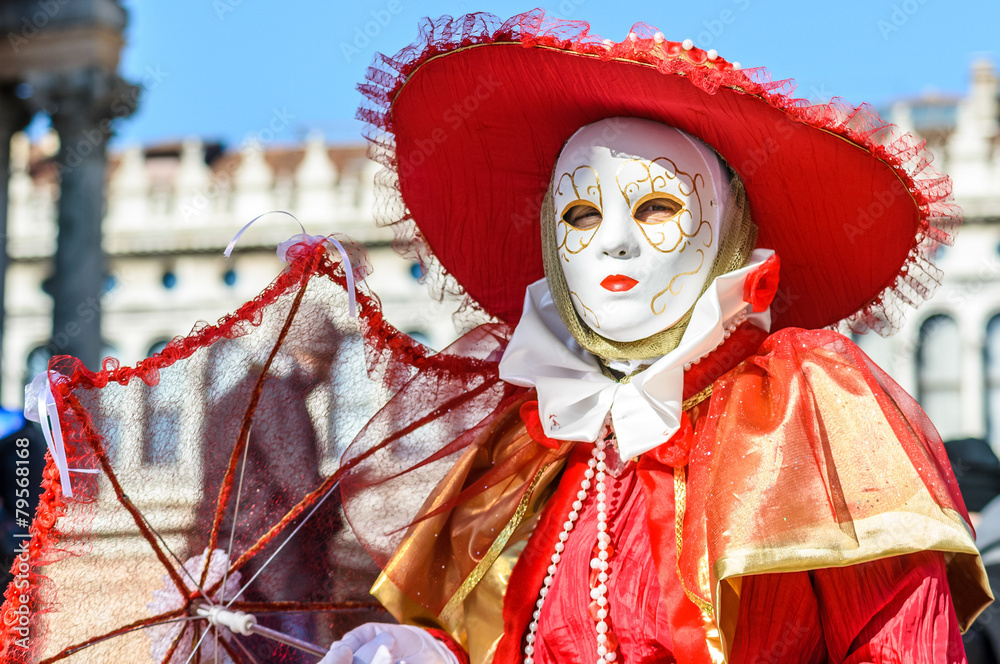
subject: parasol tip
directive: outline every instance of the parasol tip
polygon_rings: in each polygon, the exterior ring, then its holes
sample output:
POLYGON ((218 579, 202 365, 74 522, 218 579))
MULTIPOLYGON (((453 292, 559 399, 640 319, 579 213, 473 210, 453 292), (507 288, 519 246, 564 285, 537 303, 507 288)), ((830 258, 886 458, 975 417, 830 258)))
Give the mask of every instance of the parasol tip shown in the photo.
POLYGON ((248 636, 253 634, 253 629, 257 624, 256 617, 241 611, 237 611, 218 606, 210 606, 206 604, 199 604, 196 610, 197 615, 205 618, 214 626, 227 628, 234 633, 248 636))

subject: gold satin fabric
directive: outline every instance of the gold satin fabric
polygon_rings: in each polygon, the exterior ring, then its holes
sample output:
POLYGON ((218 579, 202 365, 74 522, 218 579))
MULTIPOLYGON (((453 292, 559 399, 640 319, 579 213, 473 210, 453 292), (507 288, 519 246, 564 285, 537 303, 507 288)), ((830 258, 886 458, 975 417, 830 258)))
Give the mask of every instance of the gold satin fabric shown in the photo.
POLYGON ((502 630, 502 602, 511 570, 532 531, 540 510, 554 489, 554 484, 574 443, 565 443, 553 451, 531 440, 519 415, 519 407, 530 398, 527 393, 496 414, 491 426, 480 435, 438 485, 420 512, 424 517, 411 526, 404 541, 383 571, 371 592, 399 622, 445 629, 471 653, 477 651, 473 662, 489 662, 502 630), (474 490, 472 497, 458 498, 463 491, 474 490), (503 476, 494 474, 508 467, 503 476), (484 483, 486 488, 474 492, 484 483))
POLYGON ((964 631, 992 598, 974 540, 963 517, 951 468, 942 465, 939 438, 918 406, 844 338, 829 331, 786 330, 768 339, 758 356, 716 381, 707 416, 703 417, 688 471, 686 517, 683 526, 684 553, 678 567, 687 585, 703 597, 711 597, 726 653, 734 635, 739 603, 740 576, 801 571, 850 565, 925 550, 945 552, 950 586, 960 625, 964 631), (699 562, 709 560, 707 576, 699 562))
POLYGON ((511 573, 533 530, 539 516, 538 512, 524 521, 512 537, 508 546, 487 570, 480 581, 463 600, 461 613, 452 618, 453 629, 449 629, 438 617, 405 596, 384 574, 379 577, 371 592, 396 619, 402 623, 446 630, 464 646, 469 654, 470 664, 489 664, 492 660, 504 630, 502 611, 504 598, 511 573))

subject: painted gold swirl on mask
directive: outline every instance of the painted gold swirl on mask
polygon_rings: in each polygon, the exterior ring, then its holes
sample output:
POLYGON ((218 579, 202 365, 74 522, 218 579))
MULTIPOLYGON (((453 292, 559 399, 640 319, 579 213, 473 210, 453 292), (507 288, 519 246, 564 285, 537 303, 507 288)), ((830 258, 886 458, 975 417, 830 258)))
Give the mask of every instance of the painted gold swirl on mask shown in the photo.
POLYGON ((576 254, 587 248, 595 236, 600 224, 588 229, 579 229, 566 222, 565 215, 574 205, 590 205, 603 214, 603 199, 599 174, 591 165, 582 165, 569 172, 563 173, 558 179, 554 193, 556 197, 570 195, 562 189, 567 178, 573 191, 573 200, 566 204, 556 218, 556 233, 557 247, 564 259, 568 260, 567 254, 576 254), (580 171, 593 176, 593 183, 578 182, 580 171))
POLYGON ((584 304, 582 300, 576 292, 570 291, 571 300, 574 297, 584 311, 582 318, 586 321, 592 317, 593 319, 593 325, 594 329, 600 329, 600 325, 595 312, 584 304))
MULTIPOLYGON (((586 164, 577 167, 571 172, 566 172, 561 175, 557 181, 554 192, 555 196, 564 196, 569 195, 563 192, 563 183, 568 178, 573 190, 575 199, 583 199, 593 203, 594 201, 585 197, 588 195, 597 197, 596 206, 599 210, 603 210, 603 201, 599 173, 591 166, 586 164), (594 183, 588 185, 584 190, 586 194, 580 194, 580 185, 576 181, 578 173, 583 170, 588 171, 594 176, 594 183)), ((559 219, 563 217, 567 210, 572 204, 563 207, 565 208, 559 213, 559 219)))
POLYGON ((652 160, 631 159, 621 164, 616 175, 616 183, 630 210, 634 220, 651 246, 662 253, 683 252, 690 244, 690 240, 700 235, 702 227, 708 227, 708 238, 703 245, 706 249, 714 243, 714 232, 710 222, 704 219, 700 188, 704 183, 704 176, 700 173, 693 174, 680 170, 672 160, 666 157, 658 157, 652 160), (674 215, 665 221, 650 223, 640 221, 635 216, 640 206, 658 194, 684 204, 667 190, 668 180, 675 181, 677 189, 682 195, 696 200, 700 217, 694 230, 686 234, 682 221, 686 218, 690 220, 690 225, 694 226, 696 221, 690 206, 685 205, 674 215), (641 169, 636 178, 626 180, 622 175, 633 164, 641 169), (654 175, 651 170, 652 164, 658 163, 666 172, 654 175), (666 233, 670 227, 676 227, 676 240, 671 240, 675 233, 666 233))
POLYGON ((700 256, 700 261, 698 267, 692 271, 678 273, 672 277, 667 287, 654 295, 651 301, 650 306, 651 310, 654 315, 661 315, 666 309, 666 304, 663 304, 659 311, 656 310, 656 301, 662 296, 669 291, 671 294, 676 296, 680 294, 684 284, 680 284, 680 288, 675 292, 672 287, 677 279, 683 276, 693 275, 699 272, 705 264, 705 254, 703 249, 697 249, 696 251, 700 256))

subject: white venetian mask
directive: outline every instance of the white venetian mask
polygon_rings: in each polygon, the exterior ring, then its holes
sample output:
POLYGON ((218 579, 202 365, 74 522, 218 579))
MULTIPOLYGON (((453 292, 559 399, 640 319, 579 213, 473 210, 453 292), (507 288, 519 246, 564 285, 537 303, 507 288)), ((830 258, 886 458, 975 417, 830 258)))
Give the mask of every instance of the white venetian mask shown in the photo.
POLYGON ((649 120, 634 118, 610 118, 582 127, 567 141, 555 165, 553 186, 557 253, 576 313, 596 333, 612 341, 627 342, 644 339, 676 324, 699 298, 718 252, 722 214, 719 190, 727 187, 722 163, 711 149, 680 130, 649 120))

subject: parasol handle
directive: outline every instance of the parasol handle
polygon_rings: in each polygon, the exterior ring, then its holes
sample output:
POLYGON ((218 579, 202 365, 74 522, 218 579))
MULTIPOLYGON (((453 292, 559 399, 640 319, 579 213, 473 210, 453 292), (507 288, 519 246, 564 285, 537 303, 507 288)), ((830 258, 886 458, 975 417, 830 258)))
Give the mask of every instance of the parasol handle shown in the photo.
POLYGON ((254 634, 289 646, 321 658, 327 654, 328 650, 308 642, 296 638, 258 624, 255 616, 241 611, 237 611, 218 606, 210 606, 202 604, 197 607, 197 615, 205 618, 212 625, 227 628, 234 633, 246 636, 254 634))

